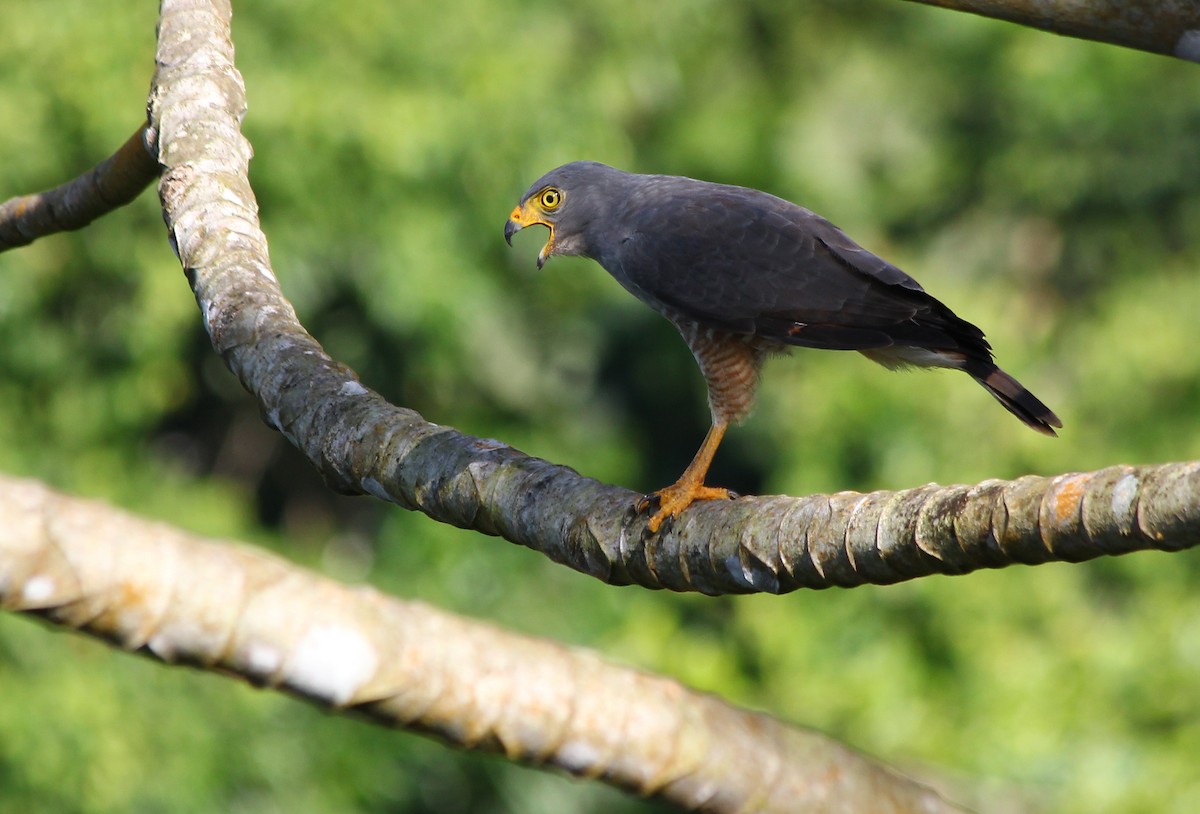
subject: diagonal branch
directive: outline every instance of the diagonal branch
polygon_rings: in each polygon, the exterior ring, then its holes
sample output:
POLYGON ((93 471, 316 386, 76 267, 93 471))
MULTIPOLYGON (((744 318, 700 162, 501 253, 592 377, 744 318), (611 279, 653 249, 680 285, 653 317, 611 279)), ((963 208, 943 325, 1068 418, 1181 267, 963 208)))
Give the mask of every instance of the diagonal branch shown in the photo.
POLYGON ((192 285, 213 345, 260 404, 265 419, 308 457, 332 487, 345 493, 368 493, 451 524, 505 537, 603 581, 718 594, 891 583, 935 573, 954 574, 1021 563, 1081 560, 1145 549, 1177 550, 1200 543, 1200 463, 1112 468, 1091 473, 985 482, 975 486, 928 486, 892 493, 818 495, 804 498, 758 497, 695 506, 660 535, 647 535, 644 518, 631 513, 636 494, 521 453, 497 441, 479 439, 427 421, 413 411, 392 405, 359 383, 353 371, 331 359, 300 324, 273 274, 247 173, 251 149, 239 129, 246 99, 229 38, 229 4, 196 2, 164 2, 150 112, 164 169, 159 190, 171 238, 192 285))
POLYGON ((987 16, 1068 36, 1108 43, 1200 62, 1200 4, 1192 0, 909 0, 915 2, 987 16))
POLYGON ((637 794, 659 797, 689 810, 721 812, 857 811, 938 813, 960 811, 932 791, 815 732, 793 727, 681 686, 678 682, 606 663, 592 653, 518 635, 413 602, 393 599, 366 587, 350 588, 248 547, 204 539, 91 502, 60 495, 33 481, 0 478, 0 608, 30 612, 155 658, 239 676, 256 685, 283 690, 334 711, 358 713, 383 724, 433 734, 453 744, 604 781, 637 794))
POLYGON ((39 238, 60 232, 80 229, 100 217, 131 202, 158 177, 160 167, 155 160, 154 132, 143 124, 114 154, 81 176, 48 191, 13 198, 0 204, 0 252, 28 244, 39 238))

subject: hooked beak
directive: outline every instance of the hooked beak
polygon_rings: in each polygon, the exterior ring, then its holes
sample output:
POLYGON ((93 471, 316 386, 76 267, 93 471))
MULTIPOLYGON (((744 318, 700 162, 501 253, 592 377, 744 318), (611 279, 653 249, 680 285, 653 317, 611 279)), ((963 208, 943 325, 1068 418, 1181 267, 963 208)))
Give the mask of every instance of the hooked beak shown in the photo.
POLYGON ((512 236, 525 227, 532 225, 544 225, 550 229, 550 236, 538 256, 537 266, 540 271, 553 249, 554 237, 554 229, 552 224, 529 212, 527 207, 517 206, 510 214, 505 226, 504 235, 507 243, 511 246, 512 236))

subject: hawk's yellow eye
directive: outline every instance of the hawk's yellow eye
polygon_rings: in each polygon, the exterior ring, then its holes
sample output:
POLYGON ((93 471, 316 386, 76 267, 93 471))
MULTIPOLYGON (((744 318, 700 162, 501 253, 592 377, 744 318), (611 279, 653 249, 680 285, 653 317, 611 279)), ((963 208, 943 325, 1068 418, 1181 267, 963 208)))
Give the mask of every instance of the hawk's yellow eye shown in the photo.
POLYGON ((556 209, 561 203, 563 197, 561 191, 552 187, 550 187, 543 190, 539 195, 538 200, 541 207, 545 210, 550 211, 556 209))

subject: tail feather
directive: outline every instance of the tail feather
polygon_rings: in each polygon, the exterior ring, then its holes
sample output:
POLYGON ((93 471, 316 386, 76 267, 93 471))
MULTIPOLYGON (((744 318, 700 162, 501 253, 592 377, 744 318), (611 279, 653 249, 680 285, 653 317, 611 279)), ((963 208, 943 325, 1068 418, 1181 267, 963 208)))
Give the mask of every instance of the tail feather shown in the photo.
POLYGON ((1007 409, 1023 422, 1036 431, 1051 436, 1057 436, 1055 429, 1063 426, 1057 415, 1015 379, 993 364, 976 370, 968 367, 967 372, 1007 409))

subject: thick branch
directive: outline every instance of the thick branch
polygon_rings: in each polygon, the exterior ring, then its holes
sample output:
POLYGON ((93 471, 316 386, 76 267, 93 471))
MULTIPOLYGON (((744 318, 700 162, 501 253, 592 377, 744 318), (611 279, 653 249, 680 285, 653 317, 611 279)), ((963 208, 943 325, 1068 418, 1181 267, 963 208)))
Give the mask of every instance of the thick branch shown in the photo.
POLYGON ((936 6, 983 15, 1064 35, 1103 42, 1200 62, 1200 4, 1193 0, 909 0, 936 6))
POLYGON ((393 406, 360 384, 352 371, 331 359, 299 323, 273 275, 246 172, 251 150, 239 129, 245 97, 228 38, 228 5, 220 15, 200 9, 205 3, 168 2, 164 8, 151 110, 164 170, 159 190, 173 242, 191 282, 214 346, 260 405, 268 421, 304 452, 333 487, 347 493, 368 493, 448 523, 504 537, 608 582, 714 593, 769 591, 890 583, 934 573, 955 574, 1012 564, 1084 559, 1150 548, 1172 550, 1196 545, 1200 538, 1200 464, 1110 468, 1095 473, 948 487, 929 486, 893 493, 819 495, 805 498, 761 497, 693 506, 669 530, 648 536, 644 518, 630 511, 637 494, 583 477, 569 469, 527 456, 510 447, 429 423, 413 411, 393 406))
POLYGON ((143 124, 113 155, 79 177, 48 191, 12 198, 0 205, 0 251, 26 245, 43 236, 82 228, 97 218, 131 202, 158 177, 160 167, 155 160, 154 133, 143 124))
POLYGON ((0 477, 0 608, 30 612, 161 660, 235 674, 255 684, 287 691, 337 711, 360 713, 380 723, 430 733, 456 745, 601 779, 638 794, 658 796, 688 809, 718 812, 957 812, 933 792, 822 736, 689 690, 674 681, 605 663, 592 653, 526 637, 452 615, 417 602, 398 601, 365 587, 350 588, 248 547, 200 539, 164 525, 135 518, 104 505, 58 495, 38 483, 0 477))

